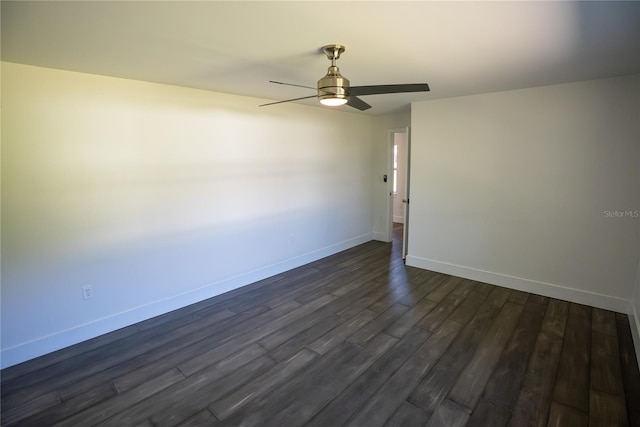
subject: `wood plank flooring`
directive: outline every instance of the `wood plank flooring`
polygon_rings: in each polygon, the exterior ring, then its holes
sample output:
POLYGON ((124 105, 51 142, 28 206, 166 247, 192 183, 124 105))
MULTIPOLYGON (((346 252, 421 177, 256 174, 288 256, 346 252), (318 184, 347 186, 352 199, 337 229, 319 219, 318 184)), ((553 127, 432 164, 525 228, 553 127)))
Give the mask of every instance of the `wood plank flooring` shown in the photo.
POLYGON ((640 426, 640 378, 627 317, 620 314, 405 266, 400 257, 401 224, 394 227, 395 243, 370 242, 248 286, 1 371, 1 426, 333 426, 640 426))

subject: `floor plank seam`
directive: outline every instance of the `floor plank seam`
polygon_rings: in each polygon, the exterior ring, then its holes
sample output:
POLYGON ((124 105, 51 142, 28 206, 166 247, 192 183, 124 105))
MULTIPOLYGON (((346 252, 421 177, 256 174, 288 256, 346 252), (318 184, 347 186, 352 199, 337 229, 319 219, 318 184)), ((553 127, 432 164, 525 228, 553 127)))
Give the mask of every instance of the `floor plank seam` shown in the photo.
POLYGON ((315 357, 322 357, 322 354, 318 352, 311 348, 308 345, 303 348, 309 351, 312 352, 317 356, 315 357))
MULTIPOLYGON (((175 368, 185 379, 190 377, 189 376, 186 372, 184 372, 183 368, 179 367, 181 366, 179 365, 175 367, 175 368)), ((195 372, 194 375, 198 373, 196 372, 195 372)))
POLYGON ((468 414, 469 415, 473 412, 473 408, 468 408, 466 405, 462 404, 451 398, 448 397, 443 400, 443 403, 447 401, 460 410, 468 414))

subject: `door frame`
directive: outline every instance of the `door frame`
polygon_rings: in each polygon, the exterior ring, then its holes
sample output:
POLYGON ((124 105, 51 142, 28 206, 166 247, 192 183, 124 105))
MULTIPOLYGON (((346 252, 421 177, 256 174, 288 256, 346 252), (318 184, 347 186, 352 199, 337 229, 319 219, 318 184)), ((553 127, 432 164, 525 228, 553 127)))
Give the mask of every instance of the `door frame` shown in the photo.
MULTIPOLYGON (((387 230, 386 241, 391 242, 393 238, 393 158, 393 148, 395 140, 395 134, 406 134, 407 146, 407 161, 406 170, 409 171, 409 149, 410 127, 403 127, 401 128, 388 129, 387 158, 387 175, 389 178, 387 184, 386 211, 387 213, 387 230)), ((405 222, 409 222, 406 214, 405 216, 405 222)), ((405 205, 405 213, 408 209, 408 205, 405 205)), ((409 184, 407 174, 407 189, 409 184)), ((405 223, 405 228, 409 225, 405 223)))

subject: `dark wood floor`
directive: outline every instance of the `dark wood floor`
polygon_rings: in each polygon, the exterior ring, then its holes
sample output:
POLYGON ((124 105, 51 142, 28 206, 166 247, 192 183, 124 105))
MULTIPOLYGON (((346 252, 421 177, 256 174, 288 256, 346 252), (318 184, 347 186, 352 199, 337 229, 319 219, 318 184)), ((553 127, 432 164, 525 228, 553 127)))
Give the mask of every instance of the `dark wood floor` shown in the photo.
POLYGON ((371 242, 260 282, 2 371, 2 425, 129 426, 300 426, 504 426, 640 426, 640 380, 627 317, 602 310, 409 267, 400 260, 399 245, 371 242))

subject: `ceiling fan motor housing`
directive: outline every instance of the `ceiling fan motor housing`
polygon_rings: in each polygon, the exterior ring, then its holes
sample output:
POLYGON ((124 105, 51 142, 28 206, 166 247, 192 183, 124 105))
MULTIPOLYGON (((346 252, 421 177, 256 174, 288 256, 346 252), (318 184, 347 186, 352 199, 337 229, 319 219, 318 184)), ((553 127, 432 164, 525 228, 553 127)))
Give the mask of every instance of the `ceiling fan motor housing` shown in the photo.
POLYGON ((348 100, 349 93, 348 92, 350 83, 349 80, 341 75, 337 66, 330 66, 328 70, 327 75, 320 79, 317 84, 318 90, 318 97, 320 100, 325 99, 343 99, 348 100))

